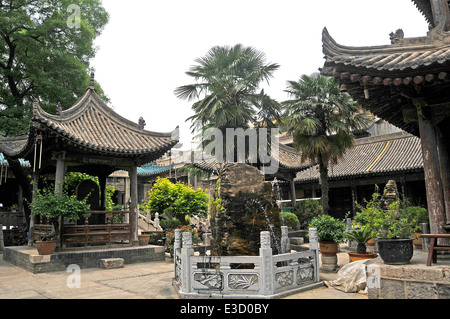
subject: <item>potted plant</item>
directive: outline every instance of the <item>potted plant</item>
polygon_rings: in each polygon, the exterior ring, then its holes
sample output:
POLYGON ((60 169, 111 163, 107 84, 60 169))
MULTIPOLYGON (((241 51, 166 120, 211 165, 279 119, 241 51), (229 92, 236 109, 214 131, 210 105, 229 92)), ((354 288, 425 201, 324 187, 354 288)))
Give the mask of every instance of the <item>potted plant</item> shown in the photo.
POLYGON ((87 197, 83 200, 77 200, 75 196, 70 196, 64 192, 61 194, 55 194, 52 192, 46 190, 37 192, 36 196, 30 204, 33 216, 38 215, 48 218, 53 227, 52 232, 43 236, 40 241, 36 241, 36 246, 40 255, 46 255, 53 254, 56 248, 56 242, 60 235, 59 227, 60 225, 60 219, 66 218, 75 221, 85 216, 91 206, 87 202, 87 197))
POLYGON ((357 247, 356 252, 347 252, 349 256, 351 263, 358 260, 369 259, 373 259, 378 255, 371 253, 367 253, 367 248, 366 244, 372 237, 372 233, 366 228, 364 229, 357 229, 346 233, 345 236, 346 239, 357 242, 357 247))
POLYGON ((337 254, 338 248, 338 244, 343 241, 346 230, 346 224, 342 221, 335 218, 329 215, 322 214, 314 218, 313 218, 310 224, 310 228, 316 228, 317 230, 319 245, 321 253, 325 255, 332 256, 337 254))
POLYGON ((142 232, 142 233, 138 235, 139 246, 147 246, 149 244, 150 236, 151 236, 150 233, 142 232))
POLYGON ((374 220, 374 225, 377 229, 378 238, 377 239, 378 249, 381 259, 387 264, 408 264, 412 257, 414 252, 412 234, 416 228, 416 221, 405 215, 404 211, 399 209, 399 201, 396 201, 390 205, 389 209, 385 211, 376 218, 374 220))

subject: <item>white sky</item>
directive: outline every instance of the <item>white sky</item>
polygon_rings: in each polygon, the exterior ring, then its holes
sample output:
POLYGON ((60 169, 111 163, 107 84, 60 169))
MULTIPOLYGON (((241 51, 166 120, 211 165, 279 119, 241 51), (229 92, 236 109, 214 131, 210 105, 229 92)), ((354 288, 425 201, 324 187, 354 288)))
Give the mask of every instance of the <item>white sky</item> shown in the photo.
POLYGON ((146 130, 161 132, 170 132, 179 124, 183 151, 191 148, 190 122, 184 122, 192 113, 191 106, 193 102, 177 99, 173 93, 175 88, 182 85, 193 83, 192 79, 185 74, 196 58, 204 56, 210 48, 216 45, 232 45, 240 43, 246 46, 252 46, 266 54, 268 62, 278 63, 280 67, 265 90, 273 98, 282 101, 288 99, 284 91, 287 80, 298 80, 302 74, 311 74, 324 65, 321 37, 323 28, 327 27, 331 35, 339 44, 351 46, 366 46, 390 44, 389 34, 399 28, 403 29, 406 37, 426 36, 428 28, 424 18, 410 0, 317 0, 313 1, 299 0, 221 0, 149 0, 104 0, 103 5, 110 15, 110 21, 96 42, 99 51, 91 63, 97 79, 110 99, 115 111, 124 117, 136 123, 141 115, 146 121, 146 130))

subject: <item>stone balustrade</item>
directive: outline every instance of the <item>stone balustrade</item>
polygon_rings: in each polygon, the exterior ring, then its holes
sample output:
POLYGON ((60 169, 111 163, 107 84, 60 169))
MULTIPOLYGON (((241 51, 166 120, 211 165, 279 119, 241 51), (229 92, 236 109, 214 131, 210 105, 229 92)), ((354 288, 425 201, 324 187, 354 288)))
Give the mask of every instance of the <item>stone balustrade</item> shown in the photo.
MULTIPOLYGON (((306 251, 289 253, 288 238, 282 238, 285 253, 273 255, 271 246, 270 233, 264 231, 260 233, 260 243, 259 256, 195 256, 192 246, 192 233, 175 230, 174 259, 174 286, 182 298, 199 298, 212 297, 221 298, 225 296, 231 298, 275 298, 324 285, 320 282, 319 269, 319 256, 316 229, 310 229, 310 249, 306 251)), ((282 234, 287 237, 287 232, 282 229, 282 234)))

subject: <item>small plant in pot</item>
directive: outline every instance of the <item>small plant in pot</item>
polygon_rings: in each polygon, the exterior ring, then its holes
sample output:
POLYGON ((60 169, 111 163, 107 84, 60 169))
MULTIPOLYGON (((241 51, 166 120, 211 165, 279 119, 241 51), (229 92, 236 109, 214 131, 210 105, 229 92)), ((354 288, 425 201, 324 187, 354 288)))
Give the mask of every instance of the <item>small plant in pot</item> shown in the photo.
POLYGON ((377 255, 372 253, 368 253, 366 243, 373 237, 371 232, 366 228, 358 229, 346 233, 345 236, 346 239, 357 243, 357 247, 356 252, 348 252, 349 257, 351 263, 358 260, 369 259, 374 259, 377 255))
POLYGON ((89 210, 90 206, 87 202, 88 195, 84 200, 77 200, 75 196, 70 196, 65 193, 59 194, 55 194, 47 190, 37 192, 36 196, 30 204, 30 208, 32 209, 32 217, 37 215, 48 218, 53 227, 52 233, 42 236, 41 241, 36 241, 36 246, 38 250, 39 254, 46 255, 53 254, 56 248, 56 243, 60 235, 60 220, 67 219, 75 221, 85 216, 89 210), (44 246, 49 248, 43 248, 44 246))
POLYGON ((322 255, 322 269, 326 271, 335 271, 337 268, 337 260, 338 244, 344 240, 344 236, 346 231, 346 223, 331 216, 326 214, 322 214, 312 219, 309 225, 310 228, 316 228, 318 237, 319 245, 319 250, 322 255))

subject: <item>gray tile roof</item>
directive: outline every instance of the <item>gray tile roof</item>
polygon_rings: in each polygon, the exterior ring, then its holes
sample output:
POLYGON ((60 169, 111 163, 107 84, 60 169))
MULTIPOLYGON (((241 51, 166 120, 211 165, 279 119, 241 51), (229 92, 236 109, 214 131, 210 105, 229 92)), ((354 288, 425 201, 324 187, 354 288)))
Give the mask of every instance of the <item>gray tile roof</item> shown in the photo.
MULTIPOLYGON (((348 150, 341 160, 337 164, 329 166, 329 180, 334 180, 354 178, 408 172, 419 172, 423 170, 423 163, 420 139, 412 135, 402 132, 382 136, 372 137, 359 139, 354 147, 348 150)), ((295 180, 298 183, 304 183, 318 181, 319 177, 318 165, 312 168, 299 172, 295 180)))
POLYGON ((33 114, 28 135, 11 138, 0 138, 0 151, 4 152, 9 156, 17 157, 27 155, 32 149, 35 136, 41 132, 47 131, 58 136, 71 145, 80 147, 86 152, 91 152, 108 156, 113 156, 137 158, 137 157, 155 160, 173 147, 179 141, 179 131, 178 127, 171 133, 160 133, 144 130, 137 124, 126 119, 115 112, 102 101, 93 88, 89 88, 81 99, 73 106, 67 110, 61 112, 57 115, 53 115, 46 112, 35 102, 33 106, 33 114))

